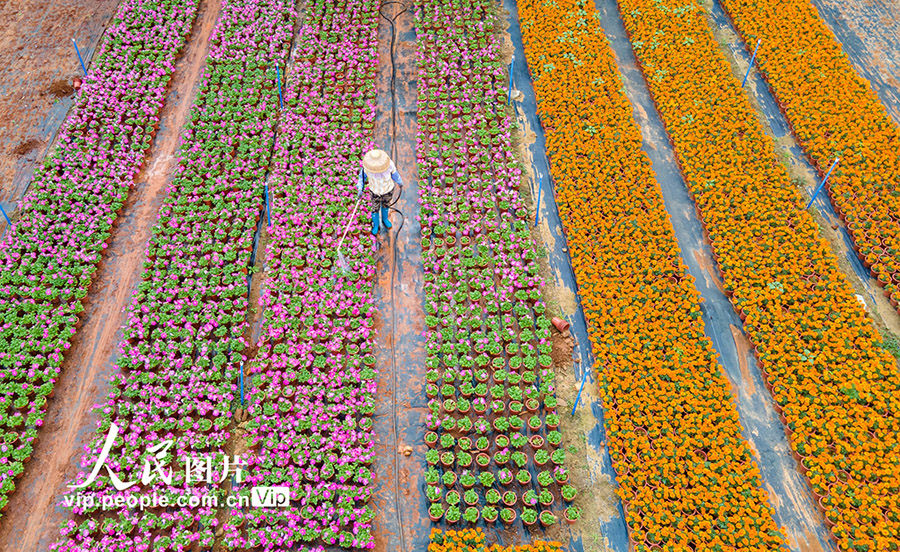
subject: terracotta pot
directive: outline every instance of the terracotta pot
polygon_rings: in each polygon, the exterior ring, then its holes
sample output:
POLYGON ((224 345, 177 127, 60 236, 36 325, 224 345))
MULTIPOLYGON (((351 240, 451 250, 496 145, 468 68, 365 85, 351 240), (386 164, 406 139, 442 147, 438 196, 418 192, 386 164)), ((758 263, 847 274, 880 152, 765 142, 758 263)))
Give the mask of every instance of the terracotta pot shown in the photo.
POLYGON ((555 328, 561 333, 570 330, 570 323, 558 317, 552 317, 551 321, 555 328))

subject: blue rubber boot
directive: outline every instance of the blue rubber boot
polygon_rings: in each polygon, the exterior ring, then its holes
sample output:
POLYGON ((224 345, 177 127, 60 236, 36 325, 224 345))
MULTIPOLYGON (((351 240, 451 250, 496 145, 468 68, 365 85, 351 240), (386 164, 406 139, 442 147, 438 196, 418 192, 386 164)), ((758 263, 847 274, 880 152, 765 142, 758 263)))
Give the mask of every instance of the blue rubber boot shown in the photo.
POLYGON ((371 213, 372 219, 372 227, 371 234, 374 236, 378 234, 379 228, 379 215, 377 211, 371 213))
POLYGON ((389 219, 389 209, 386 207, 381 207, 381 219, 384 226, 388 229, 392 228, 392 225, 389 219))

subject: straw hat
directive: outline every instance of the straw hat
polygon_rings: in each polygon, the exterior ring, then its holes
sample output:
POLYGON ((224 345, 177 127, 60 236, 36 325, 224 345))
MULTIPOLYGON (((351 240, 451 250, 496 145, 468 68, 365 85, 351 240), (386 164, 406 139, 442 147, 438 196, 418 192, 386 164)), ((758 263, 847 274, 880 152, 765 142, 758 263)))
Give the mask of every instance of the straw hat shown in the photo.
POLYGON ((381 173, 386 171, 389 169, 391 161, 387 153, 380 149, 373 149, 366 153, 363 159, 363 167, 369 172, 373 174, 381 173))

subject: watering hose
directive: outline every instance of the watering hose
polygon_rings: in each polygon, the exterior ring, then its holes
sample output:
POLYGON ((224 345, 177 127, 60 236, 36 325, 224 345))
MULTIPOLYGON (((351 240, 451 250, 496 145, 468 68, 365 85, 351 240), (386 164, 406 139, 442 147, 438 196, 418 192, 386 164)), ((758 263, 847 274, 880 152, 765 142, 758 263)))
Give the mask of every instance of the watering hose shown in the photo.
MULTIPOLYGON (((397 369, 395 341, 396 337, 396 313, 394 292, 398 251, 397 241, 405 221, 405 217, 401 211, 394 207, 402 195, 402 185, 399 185, 397 196, 390 201, 389 209, 400 215, 401 221, 393 237, 393 260, 391 264, 390 299, 392 312, 391 321, 391 352, 392 374, 392 421, 396 444, 399 444, 399 431, 397 417, 397 369)), ((390 89, 392 101, 391 118, 391 159, 397 159, 396 131, 397 127, 396 64, 395 54, 396 32, 395 20, 408 10, 400 0, 387 0, 380 5, 379 15, 389 23, 391 30, 390 55, 391 63, 391 70, 390 89), (390 17, 384 14, 383 10, 387 6, 396 4, 400 6, 400 11, 390 17)), ((398 501, 396 509, 400 546, 400 552, 406 552, 405 536, 403 529, 403 520, 399 505, 401 495, 400 490, 399 460, 400 454, 399 447, 395 446, 394 480, 395 496, 398 501)))

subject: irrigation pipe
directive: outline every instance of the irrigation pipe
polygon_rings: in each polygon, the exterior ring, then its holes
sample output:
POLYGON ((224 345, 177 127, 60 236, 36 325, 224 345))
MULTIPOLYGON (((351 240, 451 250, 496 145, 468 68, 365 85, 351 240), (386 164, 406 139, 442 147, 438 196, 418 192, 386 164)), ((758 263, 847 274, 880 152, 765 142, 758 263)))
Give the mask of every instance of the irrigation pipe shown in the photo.
MULTIPOLYGON (((399 430, 397 416, 397 388, 398 384, 396 354, 396 331, 395 282, 398 253, 398 238, 405 222, 405 217, 401 211, 394 207, 402 195, 402 185, 397 196, 389 205, 389 209, 399 214, 402 219, 393 237, 393 260, 391 264, 390 287, 391 319, 392 408, 392 424, 395 437, 394 456, 394 478, 395 496, 398 501, 396 512, 400 542, 400 552, 406 552, 405 536, 399 502, 401 497, 399 468, 400 460, 399 439, 399 430)), ((388 0, 379 7, 379 15, 389 23, 391 30, 390 55, 391 63, 391 70, 390 89, 392 101, 391 116, 391 159, 397 159, 396 133, 397 129, 396 60, 395 52, 396 36, 396 19, 408 10, 405 4, 398 0, 388 0), (390 17, 384 14, 384 8, 392 5, 399 5, 401 10, 390 17)))

